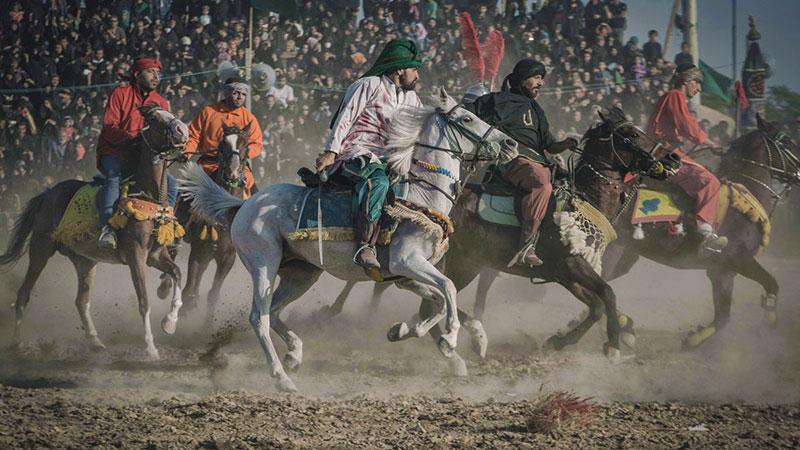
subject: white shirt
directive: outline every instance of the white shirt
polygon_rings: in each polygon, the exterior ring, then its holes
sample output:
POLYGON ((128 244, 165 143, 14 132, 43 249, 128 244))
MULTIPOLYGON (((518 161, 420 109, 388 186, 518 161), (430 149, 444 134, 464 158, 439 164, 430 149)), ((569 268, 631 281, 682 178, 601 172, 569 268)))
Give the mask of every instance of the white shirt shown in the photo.
POLYGON ((293 102, 295 98, 294 95, 293 88, 287 84, 281 88, 277 88, 274 84, 268 91, 268 95, 273 95, 275 99, 277 104, 284 107, 288 106, 288 102, 293 102))
POLYGON ((387 131, 393 117, 401 107, 423 107, 414 90, 407 91, 397 86, 386 76, 361 78, 352 84, 347 90, 325 150, 337 154, 337 161, 347 160, 366 155, 370 155, 370 161, 377 163, 380 156, 384 156, 384 151, 387 141, 387 131))

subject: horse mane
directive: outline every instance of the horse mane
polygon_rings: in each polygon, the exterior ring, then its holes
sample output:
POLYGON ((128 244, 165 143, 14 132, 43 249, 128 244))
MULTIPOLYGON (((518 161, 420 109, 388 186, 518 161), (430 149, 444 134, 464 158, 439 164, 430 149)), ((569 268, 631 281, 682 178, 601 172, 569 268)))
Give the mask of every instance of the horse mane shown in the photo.
POLYGON ((720 160, 720 164, 717 171, 721 176, 727 174, 734 169, 734 157, 740 157, 741 155, 747 148, 745 144, 751 133, 748 133, 741 136, 729 144, 729 150, 723 154, 720 160))
POLYGON ((605 135, 609 128, 615 127, 619 124, 626 121, 625 113, 619 108, 615 106, 609 106, 604 113, 598 113, 602 121, 590 127, 580 140, 584 144, 584 148, 595 145, 600 138, 604 138, 608 137, 605 135))
POLYGON ((386 150, 388 154, 388 162, 391 170, 400 175, 405 175, 410 171, 416 143, 424 130, 424 126, 434 113, 435 109, 420 107, 403 107, 397 112, 388 128, 386 150))

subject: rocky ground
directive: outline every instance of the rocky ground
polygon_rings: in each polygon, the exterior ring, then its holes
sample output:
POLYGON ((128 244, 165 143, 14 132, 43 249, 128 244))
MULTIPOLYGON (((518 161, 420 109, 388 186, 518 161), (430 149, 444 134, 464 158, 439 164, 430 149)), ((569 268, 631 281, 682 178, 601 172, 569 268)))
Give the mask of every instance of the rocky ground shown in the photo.
MULTIPOLYGON (((578 345, 556 354, 541 354, 541 342, 582 311, 579 304, 558 287, 532 288, 523 279, 501 278, 491 296, 484 324, 491 340, 485 361, 470 353, 468 336, 462 333, 459 350, 466 360, 470 376, 455 378, 429 338, 389 344, 384 337, 389 325, 412 315, 415 303, 395 289, 388 291, 382 306, 371 315, 364 311, 370 287, 358 287, 344 315, 329 321, 314 320, 312 312, 329 301, 341 283, 327 279, 304 298, 303 305, 286 310, 287 322, 304 341, 304 361, 298 372, 291 373, 299 394, 278 393, 268 375, 264 356, 249 329, 209 362, 200 358, 211 337, 200 313, 180 322, 177 336, 155 335, 162 360, 145 362, 136 303, 117 286, 128 282, 125 268, 111 268, 98 283, 93 306, 95 323, 109 350, 95 355, 86 348, 71 299, 75 281, 66 264, 47 269, 26 317, 21 350, 0 350, 0 448, 525 448, 800 448, 800 319, 798 262, 770 261, 770 267, 782 283, 779 326, 770 329, 761 323, 758 286, 739 281, 732 323, 698 350, 682 351, 679 339, 692 327, 709 321, 713 309, 708 284, 701 273, 671 271, 668 276, 651 276, 655 266, 644 266, 631 282, 615 284, 620 308, 637 320, 637 349, 624 351, 621 364, 610 365, 600 351, 605 337, 598 326, 578 345), (546 434, 532 433, 525 424, 540 396, 559 389, 594 399, 598 414, 591 428, 546 434), (634 282, 647 274, 646 288, 634 282)), ((248 282, 237 273, 228 282, 225 308, 234 319, 247 302, 248 282)), ((13 322, 11 310, 0 311, 0 345, 5 349, 13 322)), ((2 294, 10 297, 20 279, 17 272, 3 278, 2 294)), ((168 306, 154 302, 154 324, 168 306)), ((460 295, 461 304, 470 305, 473 290, 460 295)))

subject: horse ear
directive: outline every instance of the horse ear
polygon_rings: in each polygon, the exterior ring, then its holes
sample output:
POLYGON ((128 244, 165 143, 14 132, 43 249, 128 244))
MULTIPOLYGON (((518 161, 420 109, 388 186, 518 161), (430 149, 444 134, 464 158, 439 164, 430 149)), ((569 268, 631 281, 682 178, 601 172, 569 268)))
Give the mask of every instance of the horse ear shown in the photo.
POLYGON ((247 132, 249 132, 250 129, 252 124, 252 119, 243 129, 242 131, 247 132))
POLYGON ((600 118, 603 122, 606 122, 606 118, 602 112, 603 111, 598 110, 597 112, 600 118))
POLYGON ((445 89, 445 88, 440 86, 438 94, 439 98, 440 105, 444 108, 446 108, 448 102, 447 102, 449 97, 445 89))
POLYGON ((767 122, 763 120, 760 114, 756 114, 757 126, 759 130, 765 131, 769 128, 767 122))

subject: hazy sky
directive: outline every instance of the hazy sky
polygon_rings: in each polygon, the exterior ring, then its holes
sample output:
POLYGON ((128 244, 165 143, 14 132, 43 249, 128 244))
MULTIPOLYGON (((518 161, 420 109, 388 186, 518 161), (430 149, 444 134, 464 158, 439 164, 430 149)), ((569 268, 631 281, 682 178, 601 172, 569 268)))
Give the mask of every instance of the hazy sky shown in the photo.
MULTIPOLYGON (((737 0, 737 63, 743 63, 747 48, 746 36, 749 30, 748 19, 750 15, 755 16, 757 28, 761 35, 760 45, 763 53, 771 57, 775 72, 767 82, 767 86, 786 85, 800 93, 800 60, 797 56, 800 39, 800 0, 737 0)), ((700 49, 700 58, 712 67, 725 66, 716 70, 731 77, 732 49, 732 0, 698 0, 698 33, 700 49)), ((647 31, 652 28, 659 31, 659 39, 663 46, 673 0, 627 0, 628 10, 628 28, 625 34, 625 40, 634 35, 639 37, 641 46, 647 39, 647 31)), ((680 31, 673 33, 668 57, 671 61, 680 48, 683 37, 680 31)), ((741 64, 737 64, 737 79, 741 79, 741 64)))

